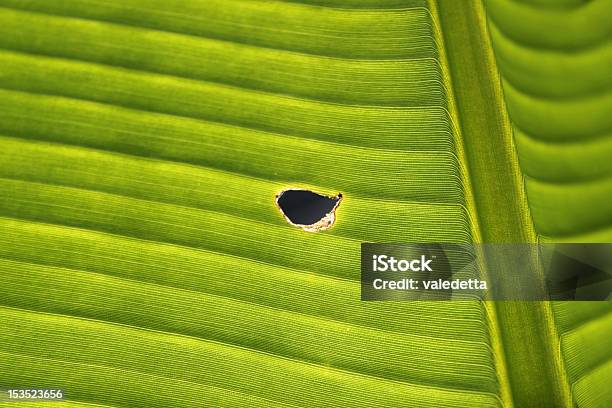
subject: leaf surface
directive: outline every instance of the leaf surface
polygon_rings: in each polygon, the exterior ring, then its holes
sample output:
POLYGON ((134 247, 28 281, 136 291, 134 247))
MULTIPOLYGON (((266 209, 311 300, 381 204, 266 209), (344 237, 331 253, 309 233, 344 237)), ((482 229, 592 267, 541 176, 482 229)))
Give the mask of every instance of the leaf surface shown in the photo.
POLYGON ((583 407, 600 406, 612 398, 604 386, 612 368, 606 338, 611 326, 609 304, 496 305, 474 302, 359 302, 359 242, 507 242, 596 237, 608 241, 609 151, 609 81, 603 59, 610 57, 605 28, 592 26, 581 39, 530 38, 530 25, 509 27, 508 20, 541 21, 554 33, 561 18, 584 26, 583 19, 607 9, 606 0, 559 8, 491 0, 489 26, 479 4, 462 11, 448 1, 392 0, 374 1, 134 0, 116 1, 0 0, 0 185, 5 194, 0 195, 0 387, 45 387, 66 389, 67 401, 48 406, 305 407, 474 407, 517 406, 529 396, 583 407), (274 204, 275 195, 286 188, 304 188, 328 195, 344 194, 334 228, 314 235, 287 224, 274 204), (550 159, 551 150, 570 161, 585 156, 590 163, 556 172, 550 159), (475 76, 461 60, 488 58, 475 76), (535 338, 533 354, 519 342, 526 332, 535 338), (542 387, 531 392, 521 389, 543 373, 542 387), (570 193, 575 198, 562 208, 546 209, 570 193), (564 75, 583 74, 577 82, 568 84, 564 75), (561 73, 548 67, 551 62, 568 67, 561 73), (561 124, 557 127, 541 122, 551 116, 561 124), (461 26, 461 17, 478 23, 461 26), (565 43, 573 54, 560 52, 565 43))

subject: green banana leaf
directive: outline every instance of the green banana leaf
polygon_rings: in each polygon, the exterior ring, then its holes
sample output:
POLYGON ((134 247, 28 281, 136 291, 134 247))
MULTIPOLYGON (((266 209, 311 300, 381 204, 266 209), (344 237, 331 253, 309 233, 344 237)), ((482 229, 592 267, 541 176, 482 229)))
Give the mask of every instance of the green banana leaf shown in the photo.
POLYGON ((48 388, 65 390, 63 402, 0 402, 0 406, 31 407, 612 407, 612 304, 608 302, 360 302, 359 254, 360 242, 612 242, 612 49, 611 0, 375 0, 0 0, 0 389, 48 388), (311 234, 287 223, 275 204, 275 195, 290 186, 343 197, 332 229, 311 234))

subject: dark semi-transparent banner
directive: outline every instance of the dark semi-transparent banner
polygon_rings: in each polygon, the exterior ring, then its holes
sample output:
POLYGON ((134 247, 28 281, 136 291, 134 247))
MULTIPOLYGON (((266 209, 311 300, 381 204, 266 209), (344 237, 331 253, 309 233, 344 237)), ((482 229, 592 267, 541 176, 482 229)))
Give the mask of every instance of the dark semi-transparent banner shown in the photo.
POLYGON ((612 244, 404 244, 385 244, 363 243, 361 247, 361 299, 366 301, 457 300, 473 299, 492 300, 569 300, 592 301, 612 300, 612 244))

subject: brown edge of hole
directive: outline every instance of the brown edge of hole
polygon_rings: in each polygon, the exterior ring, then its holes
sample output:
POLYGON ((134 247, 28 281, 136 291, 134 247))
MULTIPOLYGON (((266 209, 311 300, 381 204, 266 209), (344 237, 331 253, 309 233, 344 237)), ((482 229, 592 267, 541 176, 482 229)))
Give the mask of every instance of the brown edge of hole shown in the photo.
POLYGON ((321 194, 312 190, 308 189, 300 188, 285 188, 275 195, 275 203, 283 217, 290 225, 298 227, 308 232, 317 232, 326 230, 332 227, 335 223, 335 212, 341 203, 343 198, 343 194, 339 193, 335 196, 330 196, 326 194, 321 194), (278 202, 278 200, 282 194, 290 190, 296 190, 307 191, 323 196, 337 200, 334 206, 330 212, 329 212, 318 221, 312 224, 307 225, 303 224, 297 224, 292 222, 285 214, 278 202), (334 214, 334 221, 328 226, 324 228, 315 230, 309 230, 309 227, 312 227, 325 218, 331 214, 334 214))

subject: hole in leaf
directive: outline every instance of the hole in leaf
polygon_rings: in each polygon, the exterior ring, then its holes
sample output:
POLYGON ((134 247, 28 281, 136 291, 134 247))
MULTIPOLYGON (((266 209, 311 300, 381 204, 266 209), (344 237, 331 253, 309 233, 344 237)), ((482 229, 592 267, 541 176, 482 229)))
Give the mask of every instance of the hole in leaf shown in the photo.
POLYGON ((281 212, 290 224, 300 227, 304 230, 310 232, 318 232, 330 228, 333 224, 335 220, 335 211, 342 198, 342 194, 332 197, 325 196, 308 190, 298 189, 287 189, 279 193, 276 197, 276 202, 281 212))

